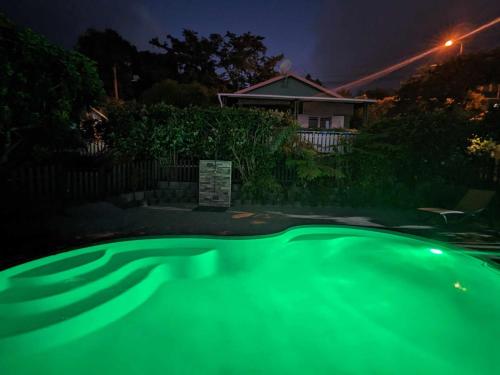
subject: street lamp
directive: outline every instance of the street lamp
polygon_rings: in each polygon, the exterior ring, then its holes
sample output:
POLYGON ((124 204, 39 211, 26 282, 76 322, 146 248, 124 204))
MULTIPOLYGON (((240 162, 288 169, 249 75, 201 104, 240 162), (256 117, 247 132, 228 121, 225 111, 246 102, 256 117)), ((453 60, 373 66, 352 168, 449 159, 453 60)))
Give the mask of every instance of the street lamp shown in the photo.
MULTIPOLYGON (((444 43, 444 47, 449 47, 453 45, 454 45, 455 42, 451 39, 449 40, 448 40, 444 43)), ((460 40, 460 44, 459 55, 462 55, 463 53, 463 44, 460 40)))

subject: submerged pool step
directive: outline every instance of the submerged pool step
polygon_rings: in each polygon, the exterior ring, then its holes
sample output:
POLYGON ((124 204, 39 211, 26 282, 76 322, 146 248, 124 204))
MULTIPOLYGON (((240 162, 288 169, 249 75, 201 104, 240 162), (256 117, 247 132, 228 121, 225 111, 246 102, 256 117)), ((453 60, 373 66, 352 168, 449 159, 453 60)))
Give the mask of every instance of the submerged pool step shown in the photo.
POLYGON ((9 350, 14 352, 18 350, 24 353, 42 351, 78 338, 100 329, 126 315, 148 300, 156 291, 160 285, 169 280, 170 274, 167 265, 156 265, 142 281, 109 300, 88 310, 81 311, 78 315, 54 322, 49 325, 18 334, 14 334, 0 338, 0 352, 9 350))
MULTIPOLYGON (((11 302, 7 302, 0 300, 0 317, 4 318, 26 316, 30 316, 60 309, 89 298, 103 290, 115 287, 132 273, 151 266, 164 265, 170 269, 170 279, 183 278, 197 278, 208 277, 215 274, 219 271, 218 250, 207 250, 199 255, 185 257, 175 256, 168 256, 148 257, 139 259, 135 259, 110 272, 107 272, 103 277, 81 284, 63 292, 25 301, 11 302)), ((28 293, 28 289, 23 292, 28 293)))
MULTIPOLYGON (((0 349, 21 344, 25 350, 27 345, 38 342, 37 337, 48 335, 53 338, 48 345, 54 345, 89 333, 105 326, 134 310, 149 299, 163 283, 177 279, 209 277, 219 273, 218 250, 211 250, 198 255, 186 257, 175 257, 169 256, 138 259, 127 264, 103 278, 62 294, 18 303, 4 304, 0 305, 0 318, 12 320, 12 325, 6 326, 8 331, 0 332, 0 349), (132 286, 128 280, 135 272, 139 278, 132 286), (143 276, 141 271, 146 272, 143 276)), ((43 349, 38 345, 36 350, 43 349)))

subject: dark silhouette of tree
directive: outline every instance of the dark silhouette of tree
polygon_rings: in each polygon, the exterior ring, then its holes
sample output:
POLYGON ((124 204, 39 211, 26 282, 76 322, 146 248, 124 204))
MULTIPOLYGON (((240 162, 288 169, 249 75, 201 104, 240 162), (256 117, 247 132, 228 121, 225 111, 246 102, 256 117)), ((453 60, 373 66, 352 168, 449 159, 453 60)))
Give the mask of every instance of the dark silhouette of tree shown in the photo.
MULTIPOLYGON (((180 39, 168 34, 163 42, 158 38, 151 39, 150 44, 158 48, 161 52, 143 51, 138 52, 135 46, 120 36, 116 31, 108 29, 101 31, 89 29, 78 38, 76 49, 97 62, 100 76, 104 83, 105 89, 109 96, 115 96, 115 71, 119 97, 123 99, 138 99, 155 85, 155 89, 147 94, 156 98, 166 97, 174 98, 191 89, 195 92, 213 95, 217 91, 233 91, 270 78, 277 74, 275 68, 284 55, 268 56, 263 37, 248 32, 240 35, 228 32, 224 35, 214 33, 205 37, 192 30, 184 30, 180 39), (194 84, 194 86, 173 85, 171 81, 175 81, 181 84, 194 84), (172 94, 175 89, 181 90, 177 95, 172 94), (167 90, 162 95, 161 90, 167 90)), ((192 98, 201 97, 205 95, 193 95, 192 98)), ((203 104, 208 102, 203 97, 203 104)))
POLYGON ((237 90, 247 86, 272 77, 276 75, 275 66, 282 59, 284 55, 267 56, 267 48, 263 43, 264 37, 252 34, 248 32, 240 35, 228 31, 224 36, 217 34, 211 34, 207 37, 201 37, 195 32, 191 30, 183 30, 183 39, 179 39, 167 34, 166 41, 162 42, 157 38, 151 39, 151 44, 165 51, 167 57, 176 67, 176 77, 171 77, 183 83, 198 82, 209 87, 231 90, 237 90))
POLYGON ((200 37, 195 31, 184 29, 182 35, 183 39, 176 38, 171 35, 166 35, 166 41, 162 42, 156 37, 149 42, 154 46, 165 51, 167 59, 175 66, 175 76, 171 78, 183 83, 198 82, 207 86, 216 86, 220 85, 220 79, 217 73, 217 53, 221 40, 220 35, 216 34, 212 34, 208 37, 200 37))
POLYGON ((390 97, 395 95, 395 91, 390 89, 380 88, 379 87, 375 88, 366 90, 365 91, 360 93, 360 96, 365 96, 366 98, 373 99, 381 100, 387 97, 390 97))
POLYGON ((156 83, 142 94, 141 98, 141 102, 147 104, 166 103, 180 108, 192 106, 200 106, 205 107, 216 103, 216 94, 213 89, 210 89, 196 82, 190 83, 179 83, 176 81, 167 79, 156 83))
POLYGON ((175 62, 170 59, 168 55, 155 53, 148 51, 139 51, 134 64, 134 73, 136 76, 136 81, 134 82, 135 98, 139 98, 144 92, 149 89, 155 84, 168 79, 178 79, 175 62))
POLYGON ((93 29, 89 29, 79 37, 76 46, 76 50, 97 62, 99 73, 104 85, 105 90, 109 96, 115 96, 115 71, 118 90, 118 96, 123 99, 129 99, 134 97, 134 68, 137 62, 138 53, 136 47, 124 39, 115 31, 111 29, 107 29, 100 31, 93 29))
POLYGON ((276 75, 275 67, 283 58, 282 54, 271 56, 267 56, 267 48, 263 42, 265 38, 248 32, 240 35, 228 31, 223 38, 218 37, 221 43, 218 53, 218 67, 222 70, 221 77, 226 86, 229 90, 237 90, 256 83, 269 79, 276 75))
POLYGON ((317 78, 313 78, 311 74, 309 73, 307 73, 305 77, 307 79, 310 81, 314 82, 322 86, 322 81, 317 78))
POLYGON ((49 42, 43 37, 28 29, 18 28, 0 14, 0 165, 27 160, 41 161, 52 156, 53 151, 79 146, 80 139, 79 125, 82 113, 91 105, 97 104, 104 94, 94 62, 76 51, 68 51, 49 42))
POLYGON ((417 110, 430 110, 449 106, 451 105, 464 107, 470 91, 476 90, 480 85, 496 84, 500 82, 500 48, 494 50, 455 57, 441 64, 435 64, 421 69, 406 82, 402 86, 398 92, 398 103, 396 110, 400 111, 417 110))

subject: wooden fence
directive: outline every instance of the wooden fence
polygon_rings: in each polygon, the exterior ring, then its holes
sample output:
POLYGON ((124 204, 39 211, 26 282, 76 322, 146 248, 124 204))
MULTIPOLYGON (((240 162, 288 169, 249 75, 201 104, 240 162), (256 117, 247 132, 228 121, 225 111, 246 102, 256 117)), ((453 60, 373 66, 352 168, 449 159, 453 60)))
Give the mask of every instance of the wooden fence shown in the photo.
POLYGON ((103 154, 109 151, 109 149, 107 145, 104 141, 95 141, 87 144, 82 148, 79 151, 80 155, 85 156, 93 156, 101 154, 103 154))
MULTIPOLYGON (((193 159, 177 159, 175 164, 163 165, 158 161, 154 160, 138 162, 119 163, 97 168, 86 168, 68 167, 61 165, 27 166, 13 170, 7 176, 6 186, 2 186, 2 192, 8 193, 7 198, 18 197, 34 200, 38 199, 80 201, 96 200, 131 192, 157 189, 161 181, 198 183, 198 161, 193 159)), ((489 165, 470 169, 470 175, 465 176, 467 181, 475 181, 476 187, 495 190, 500 190, 500 162, 493 162, 489 165)), ((279 163, 274 172, 275 178, 285 185, 296 180, 295 170, 287 167, 284 163, 279 163)), ((233 168, 232 181, 237 184, 241 183, 241 179, 237 170, 233 168)))
MULTIPOLYGON (((33 200, 39 199, 77 201, 96 200, 131 192, 157 189, 160 181, 183 182, 198 183, 198 160, 188 159, 178 159, 175 164, 163 165, 158 161, 154 160, 138 162, 119 163, 97 168, 85 168, 67 167, 60 165, 26 166, 10 172, 7 183, 9 194, 33 200)), ((275 171, 275 176, 279 181, 286 182, 294 180, 294 171, 281 164, 275 171)), ((232 179, 234 183, 240 183, 241 179, 237 170, 233 168, 232 179)))
POLYGON ((349 150, 355 135, 354 133, 332 131, 310 130, 300 130, 298 133, 299 137, 303 142, 311 144, 316 151, 323 153, 327 153, 338 152, 343 153, 349 150))
POLYGON ((159 161, 147 161, 115 164, 98 168, 83 168, 65 167, 61 165, 37 166, 30 166, 17 169, 11 172, 8 179, 9 189, 11 193, 33 199, 41 198, 52 199, 81 200, 94 200, 129 192, 156 189, 160 181, 196 182, 198 178, 198 162, 193 160, 182 160, 178 164, 162 166, 159 161))

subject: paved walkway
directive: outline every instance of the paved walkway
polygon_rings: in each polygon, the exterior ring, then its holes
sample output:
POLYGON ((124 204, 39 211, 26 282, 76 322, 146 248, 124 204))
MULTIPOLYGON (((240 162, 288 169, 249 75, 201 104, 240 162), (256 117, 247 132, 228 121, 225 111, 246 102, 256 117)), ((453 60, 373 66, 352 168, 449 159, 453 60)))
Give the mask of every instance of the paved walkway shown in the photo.
POLYGON ((216 212, 193 210, 196 205, 145 206, 123 209, 106 202, 101 202, 68 208, 63 214, 49 219, 45 224, 46 228, 40 235, 31 237, 28 242, 21 239, 5 252, 6 262, 3 266, 15 264, 50 253, 111 239, 148 235, 202 234, 213 235, 252 235, 274 233, 293 226, 316 224, 361 226, 392 230, 444 241, 479 251, 500 252, 500 233, 480 224, 474 223, 459 227, 451 225, 446 226, 438 221, 434 224, 430 224, 416 211, 330 207, 303 208, 267 206, 244 206, 231 208, 224 212, 216 212))
POLYGON ((463 225, 444 225, 438 218, 430 223, 416 211, 330 207, 301 208, 268 206, 249 206, 233 207, 223 212, 195 210, 196 205, 145 206, 122 209, 107 203, 97 203, 68 209, 66 216, 56 217, 51 226, 57 228, 61 238, 72 239, 95 239, 120 236, 126 236, 131 233, 142 235, 199 234, 222 235, 244 235, 265 234, 280 231, 292 226, 316 224, 360 226, 392 230, 431 238, 457 244, 485 249, 500 250, 500 233, 478 223, 470 223, 463 225))

